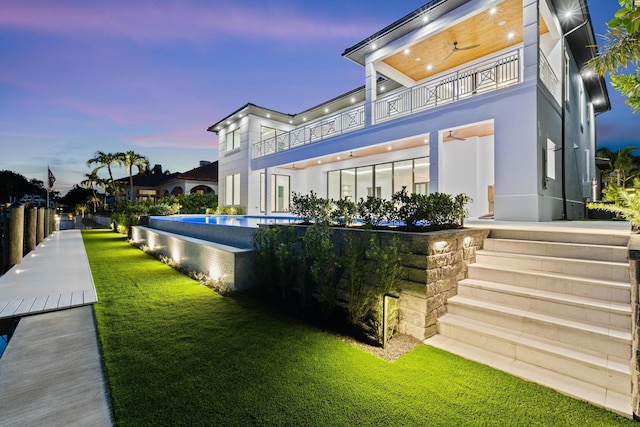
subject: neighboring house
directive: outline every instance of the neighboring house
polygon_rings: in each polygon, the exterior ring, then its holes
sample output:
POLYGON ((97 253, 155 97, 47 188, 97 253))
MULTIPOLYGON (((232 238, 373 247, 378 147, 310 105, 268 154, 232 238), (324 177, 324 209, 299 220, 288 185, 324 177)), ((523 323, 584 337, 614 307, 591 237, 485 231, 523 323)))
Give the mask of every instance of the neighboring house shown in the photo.
POLYGON ((288 211, 291 193, 314 191, 325 197, 358 200, 370 194, 386 198, 403 187, 414 193, 444 192, 452 194, 465 193, 475 201, 468 207, 473 218, 493 213, 496 220, 544 221, 565 218, 582 218, 585 214, 585 201, 591 197, 595 166, 595 116, 611 109, 604 79, 583 73, 584 64, 596 54, 596 43, 585 0, 436 0, 429 3, 344 51, 343 57, 363 67, 364 86, 297 114, 289 115, 249 103, 211 126, 208 130, 219 134, 220 206, 238 205, 249 214, 276 214, 288 211), (570 7, 578 7, 573 17, 564 16, 570 7))
MULTIPOLYGON (((190 170, 184 173, 176 173, 164 174, 160 165, 154 166, 152 173, 147 175, 139 174, 133 176, 133 189, 137 200, 142 200, 150 198, 154 200, 171 195, 192 194, 218 194, 218 162, 213 162, 201 161, 199 167, 190 170)), ((117 180, 126 190, 126 197, 129 198, 129 177, 117 180)))

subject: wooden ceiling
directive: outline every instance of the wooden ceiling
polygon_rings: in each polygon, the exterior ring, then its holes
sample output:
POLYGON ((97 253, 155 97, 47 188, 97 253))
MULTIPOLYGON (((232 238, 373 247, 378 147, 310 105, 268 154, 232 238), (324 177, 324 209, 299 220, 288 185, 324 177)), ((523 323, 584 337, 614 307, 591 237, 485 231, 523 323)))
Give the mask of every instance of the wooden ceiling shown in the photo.
MULTIPOLYGON (((415 80, 420 81, 424 79, 493 53, 522 43, 523 38, 522 9, 522 0, 507 0, 497 5, 495 13, 486 10, 421 41, 412 46, 408 52, 404 51, 399 52, 383 60, 383 62, 415 80), (476 45, 477 47, 466 50, 452 50, 455 41, 459 49, 476 45)), ((540 29, 541 33, 549 31, 540 17, 541 24, 540 29)))

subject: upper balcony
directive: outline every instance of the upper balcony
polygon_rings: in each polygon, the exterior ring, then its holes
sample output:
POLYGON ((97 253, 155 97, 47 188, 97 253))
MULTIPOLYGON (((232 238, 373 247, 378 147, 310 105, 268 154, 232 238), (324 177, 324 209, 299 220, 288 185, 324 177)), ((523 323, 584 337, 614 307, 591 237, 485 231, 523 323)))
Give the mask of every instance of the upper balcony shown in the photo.
MULTIPOLYGON (((372 102, 372 125, 403 117, 510 86, 521 81, 522 52, 519 48, 481 61, 469 66, 458 69, 408 88, 397 89, 379 98, 372 102)), ((252 159, 314 143, 365 127, 365 103, 360 103, 351 108, 338 113, 328 115, 312 122, 253 144, 252 159)))

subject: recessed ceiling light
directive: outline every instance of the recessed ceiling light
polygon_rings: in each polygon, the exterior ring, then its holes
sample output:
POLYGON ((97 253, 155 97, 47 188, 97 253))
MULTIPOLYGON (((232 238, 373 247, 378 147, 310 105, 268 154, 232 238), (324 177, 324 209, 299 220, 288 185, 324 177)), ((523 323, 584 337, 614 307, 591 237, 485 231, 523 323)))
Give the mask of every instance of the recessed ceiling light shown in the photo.
POLYGON ((268 118, 270 118, 270 114, 268 112, 266 116, 268 118))
POLYGON ((389 146, 388 145, 387 150, 391 150, 392 148, 393 147, 389 146))
POLYGON ((385 87, 383 86, 381 86, 380 89, 381 92, 385 90, 385 87))
POLYGON ((428 143, 429 141, 428 137, 427 139, 424 139, 424 143, 428 143))
POLYGON ((491 15, 495 15, 497 11, 497 8, 496 7, 492 7, 489 11, 489 12, 491 15))
POLYGON ((355 98, 353 96, 351 99, 351 103, 354 103, 355 102, 355 98))
POLYGON ((291 120, 289 120, 289 122, 291 125, 293 121, 291 120))
POLYGON ((372 49, 376 49, 377 48, 377 44, 375 43, 373 43, 371 47, 372 49))
POLYGON ((506 23, 506 21, 504 20, 501 21, 497 24, 500 26, 504 26, 506 23))
POLYGON ((432 64, 428 64, 427 66, 427 70, 430 71, 434 68, 433 67, 432 64))
POLYGON ((407 55, 410 53, 410 48, 409 50, 408 48, 404 50, 404 54, 407 55))
POLYGON ((512 31, 508 33, 507 36, 508 39, 513 39, 515 37, 515 33, 512 31))
POLYGON ((321 164, 321 160, 318 160, 317 163, 320 164, 321 164))
POLYGON ((303 121, 306 121, 308 119, 305 117, 303 117, 303 121))
POLYGON ((429 18, 427 14, 425 14, 422 19, 422 21, 426 23, 427 22, 429 21, 429 18))
POLYGON ((229 120, 225 123, 230 124, 231 122, 229 120))
POLYGON ((326 107, 324 110, 325 113, 328 113, 329 111, 328 107, 327 109, 326 107))

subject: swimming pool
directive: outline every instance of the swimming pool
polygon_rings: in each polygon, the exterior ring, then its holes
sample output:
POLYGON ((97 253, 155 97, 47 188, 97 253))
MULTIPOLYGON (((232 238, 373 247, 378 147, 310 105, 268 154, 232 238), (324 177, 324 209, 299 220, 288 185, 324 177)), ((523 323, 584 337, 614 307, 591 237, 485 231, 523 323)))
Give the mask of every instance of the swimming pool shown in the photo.
POLYGON ((168 221, 174 221, 193 224, 203 224, 242 227, 257 228, 259 224, 290 224, 299 222, 301 218, 289 216, 260 216, 238 215, 173 215, 171 216, 157 216, 151 217, 155 220, 168 221))

